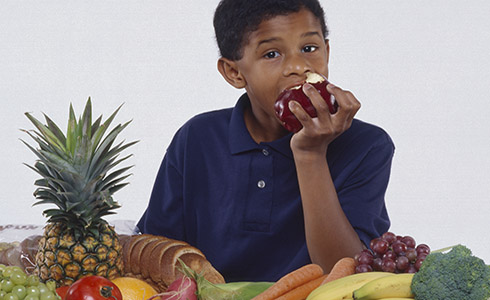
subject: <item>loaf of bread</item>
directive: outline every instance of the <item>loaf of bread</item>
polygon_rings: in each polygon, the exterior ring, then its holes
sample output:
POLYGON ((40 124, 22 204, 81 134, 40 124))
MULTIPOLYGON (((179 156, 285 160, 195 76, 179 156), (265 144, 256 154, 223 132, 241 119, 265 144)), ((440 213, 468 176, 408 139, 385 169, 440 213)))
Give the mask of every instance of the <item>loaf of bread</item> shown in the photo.
POLYGON ((121 236, 120 239, 123 246, 123 258, 125 275, 142 279, 146 281, 160 291, 165 291, 170 284, 181 275, 179 259, 192 269, 212 283, 225 283, 223 276, 214 268, 201 251, 185 242, 168 238, 161 236, 146 234, 141 235, 121 236))

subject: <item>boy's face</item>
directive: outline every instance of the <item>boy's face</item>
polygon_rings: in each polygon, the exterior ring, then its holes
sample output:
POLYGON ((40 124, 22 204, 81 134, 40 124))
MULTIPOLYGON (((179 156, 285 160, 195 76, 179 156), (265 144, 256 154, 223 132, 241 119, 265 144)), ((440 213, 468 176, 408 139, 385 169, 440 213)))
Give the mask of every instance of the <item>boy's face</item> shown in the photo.
POLYGON ((308 10, 304 9, 298 12, 287 15, 274 17, 261 23, 256 31, 251 33, 246 44, 243 49, 243 57, 236 64, 237 69, 244 82, 244 86, 250 98, 254 115, 260 121, 279 123, 274 111, 274 103, 278 96, 284 89, 297 85, 305 80, 307 71, 320 73, 328 77, 328 61, 329 51, 328 44, 323 35, 319 20, 308 10))

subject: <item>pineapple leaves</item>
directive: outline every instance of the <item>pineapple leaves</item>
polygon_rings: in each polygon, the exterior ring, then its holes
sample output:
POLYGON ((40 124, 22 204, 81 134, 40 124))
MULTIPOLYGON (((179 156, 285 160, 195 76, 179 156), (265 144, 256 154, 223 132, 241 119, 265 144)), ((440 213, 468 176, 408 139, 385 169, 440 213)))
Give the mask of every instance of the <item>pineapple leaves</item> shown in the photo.
POLYGON ((25 113, 25 114, 28 118, 35 126, 39 131, 37 134, 43 138, 46 143, 55 147, 64 152, 65 150, 64 143, 58 139, 58 138, 49 128, 44 125, 29 113, 25 113))
POLYGON ((30 131, 24 130, 39 146, 36 148, 21 140, 38 158, 34 166, 26 165, 42 177, 34 182, 38 187, 34 193, 37 200, 33 205, 46 204, 54 205, 58 208, 46 209, 43 213, 48 219, 48 223, 61 222, 81 234, 89 233, 97 229, 100 224, 107 223, 102 217, 116 213, 112 210, 121 207, 111 196, 116 192, 128 184, 125 180, 132 175, 127 173, 133 166, 124 167, 114 170, 115 166, 132 156, 131 154, 118 159, 118 155, 138 141, 115 143, 117 137, 132 121, 116 125, 107 135, 106 133, 122 105, 115 110, 107 120, 103 121, 101 115, 92 124, 92 101, 88 98, 82 115, 77 118, 72 104, 70 104, 67 129, 65 134, 52 119, 44 114, 46 126, 29 113, 25 113, 37 130, 30 131))
MULTIPOLYGON (((91 132, 91 136, 93 137, 97 131, 100 125, 102 118, 102 116, 98 116, 100 117, 92 124, 91 132)), ((92 142, 93 144, 93 139, 92 142)))
POLYGON ((64 134, 61 130, 48 116, 44 114, 45 119, 47 124, 48 129, 57 137, 63 147, 64 150, 65 148, 66 142, 66 138, 64 134))
POLYGON ((122 143, 112 148, 111 147, 114 141, 117 136, 130 122, 130 121, 123 125, 119 125, 114 128, 102 141, 100 145, 96 149, 91 160, 90 165, 88 170, 90 178, 94 176, 93 171, 100 171, 100 166, 103 165, 114 156, 126 148, 136 143, 137 141, 129 143, 125 146, 121 146, 122 143))
POLYGON ((91 131, 92 121, 92 110, 91 101, 90 97, 89 97, 84 110, 82 118, 82 130, 80 133, 81 136, 85 138, 91 139, 92 129, 91 131))
MULTIPOLYGON (((95 132, 93 134, 92 142, 93 148, 90 150, 94 153, 96 149, 99 144, 99 143, 106 131, 109 127, 116 115, 122 106, 121 104, 116 110, 103 124, 99 126, 97 123, 97 128, 95 132)), ((99 124, 101 122, 101 118, 97 120, 99 124)))
POLYGON ((77 123, 75 113, 72 104, 70 104, 69 116, 67 129, 66 142, 66 148, 68 153, 72 155, 74 154, 77 139, 76 132, 77 123))

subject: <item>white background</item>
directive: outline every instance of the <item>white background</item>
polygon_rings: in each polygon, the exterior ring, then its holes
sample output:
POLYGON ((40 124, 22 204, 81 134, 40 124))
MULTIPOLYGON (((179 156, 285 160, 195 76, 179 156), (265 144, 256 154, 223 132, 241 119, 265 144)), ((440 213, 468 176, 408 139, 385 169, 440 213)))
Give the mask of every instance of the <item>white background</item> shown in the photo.
MULTIPOLYGON (((36 157, 20 142, 20 138, 32 143, 19 129, 33 129, 23 113, 28 111, 41 119, 43 111, 65 129, 70 101, 79 115, 88 96, 92 97, 94 114, 108 116, 120 103, 125 103, 115 122, 134 121, 120 136, 128 141, 140 140, 129 152, 134 154, 129 163, 135 165, 129 185, 114 196, 123 205, 118 214, 107 219, 138 220, 148 201, 155 176, 164 153, 174 133, 187 119, 200 112, 232 106, 242 91, 233 89, 220 76, 216 69, 217 52, 211 18, 218 0, 154 1, 13 1, 1 1, 0 18, 0 152, 0 224, 44 224, 43 207, 31 207, 35 200, 32 195, 37 175, 22 163, 33 164, 36 157)), ((330 80, 343 88, 351 90, 363 104, 357 118, 379 125, 388 131, 397 146, 386 201, 392 221, 392 232, 412 236, 420 243, 428 243, 433 249, 463 243, 490 264, 490 114, 490 1, 412 1, 386 0, 366 1, 324 0, 323 4, 331 33, 330 80)))

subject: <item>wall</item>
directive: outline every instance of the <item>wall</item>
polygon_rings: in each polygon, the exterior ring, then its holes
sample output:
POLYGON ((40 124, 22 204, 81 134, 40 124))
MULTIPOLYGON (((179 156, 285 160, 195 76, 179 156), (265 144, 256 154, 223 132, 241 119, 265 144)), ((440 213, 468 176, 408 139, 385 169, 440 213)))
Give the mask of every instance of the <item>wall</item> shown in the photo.
MULTIPOLYGON (((133 164, 131 184, 115 195, 123 207, 111 219, 137 220, 145 208, 159 164, 174 132, 190 117, 200 112, 232 106, 242 92, 227 85, 216 70, 217 49, 214 42, 212 15, 218 0, 156 1, 13 1, 3 1, 0 16, 0 137, 1 143, 0 168, 0 224, 43 224, 45 220, 41 213, 46 207, 32 207, 34 186, 37 175, 22 164, 32 164, 36 158, 18 139, 30 140, 20 129, 33 128, 23 114, 26 110, 41 118, 43 111, 65 127, 70 102, 80 114, 87 97, 92 97, 94 114, 108 116, 119 104, 124 103, 116 122, 134 121, 121 135, 128 141, 141 141, 129 151, 135 155, 128 161, 133 164)), ((490 76, 490 19, 490 3, 486 1, 395 1, 391 0, 361 1, 330 0, 323 2, 331 32, 330 80, 343 88, 351 90, 363 104, 357 118, 382 126, 389 132, 396 144, 396 153, 386 199, 394 233, 412 235, 419 243, 426 242, 435 249, 459 243, 465 244, 489 263, 490 169, 490 121, 488 117, 490 76)))

